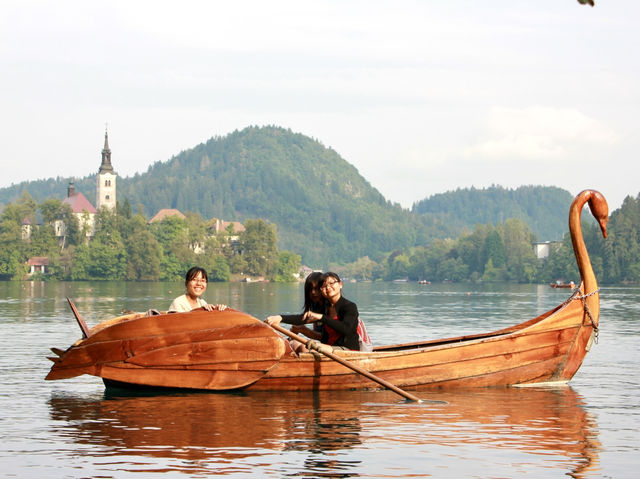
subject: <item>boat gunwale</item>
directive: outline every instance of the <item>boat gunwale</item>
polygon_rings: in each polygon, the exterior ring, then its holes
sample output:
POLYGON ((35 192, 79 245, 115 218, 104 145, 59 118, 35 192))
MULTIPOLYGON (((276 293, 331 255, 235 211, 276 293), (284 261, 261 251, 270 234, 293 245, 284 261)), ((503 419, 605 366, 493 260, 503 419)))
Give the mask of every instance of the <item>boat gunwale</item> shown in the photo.
MULTIPOLYGON (((569 306, 572 302, 581 299, 576 297, 581 288, 579 287, 562 303, 533 318, 518 324, 501 329, 485 333, 475 333, 461 336, 406 343, 377 346, 371 351, 334 350, 334 353, 346 359, 361 360, 396 356, 411 353, 419 353, 426 350, 431 351, 456 344, 457 345, 473 344, 490 340, 502 340, 509 336, 516 336, 520 334, 526 329, 533 326, 539 326, 546 321, 551 320, 553 316, 569 306)), ((157 315, 150 316, 148 312, 139 312, 108 319, 99 323, 91 329, 91 337, 78 340, 73 346, 83 346, 94 334, 109 328, 120 325, 125 322, 151 317, 157 318, 157 315)), ((302 359, 299 357, 293 357, 288 360, 296 361, 302 359)), ((160 316, 173 314, 168 312, 160 312, 160 316)), ((558 330, 558 328, 552 328, 548 331, 558 330)), ((256 322, 263 323, 255 318, 256 322)), ((325 360, 328 358, 315 358, 325 360)))
POLYGON ((455 337, 413 342, 379 346, 373 348, 373 352, 402 352, 417 349, 431 348, 439 346, 445 346, 457 343, 461 343, 507 336, 524 331, 526 328, 543 323, 548 320, 561 311, 569 306, 571 302, 581 299, 576 297, 580 289, 577 289, 567 300, 551 309, 533 318, 512 326, 498 330, 485 333, 476 333, 455 337))

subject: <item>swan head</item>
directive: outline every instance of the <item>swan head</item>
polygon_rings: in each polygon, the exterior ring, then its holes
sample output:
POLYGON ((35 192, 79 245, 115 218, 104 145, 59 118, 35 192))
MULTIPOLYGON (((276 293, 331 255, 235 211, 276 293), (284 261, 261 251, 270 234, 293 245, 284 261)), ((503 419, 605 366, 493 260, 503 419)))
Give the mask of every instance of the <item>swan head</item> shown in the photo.
POLYGON ((592 214, 600 226, 602 233, 605 238, 607 237, 607 231, 606 227, 609 217, 609 210, 607 202, 603 195, 599 192, 595 190, 590 190, 588 202, 592 214))

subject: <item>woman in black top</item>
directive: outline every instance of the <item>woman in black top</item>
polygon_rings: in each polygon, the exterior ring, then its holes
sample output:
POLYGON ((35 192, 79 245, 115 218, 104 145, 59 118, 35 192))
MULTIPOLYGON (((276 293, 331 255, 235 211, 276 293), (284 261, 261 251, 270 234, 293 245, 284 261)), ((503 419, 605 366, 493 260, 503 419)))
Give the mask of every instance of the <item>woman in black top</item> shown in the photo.
POLYGON ((323 327, 321 342, 339 349, 360 350, 359 339, 357 331, 359 314, 356 304, 342 296, 342 282, 337 274, 332 272, 328 272, 324 275, 321 288, 322 294, 326 300, 324 311, 321 313, 310 310, 303 314, 303 321, 308 322, 321 322, 323 327))

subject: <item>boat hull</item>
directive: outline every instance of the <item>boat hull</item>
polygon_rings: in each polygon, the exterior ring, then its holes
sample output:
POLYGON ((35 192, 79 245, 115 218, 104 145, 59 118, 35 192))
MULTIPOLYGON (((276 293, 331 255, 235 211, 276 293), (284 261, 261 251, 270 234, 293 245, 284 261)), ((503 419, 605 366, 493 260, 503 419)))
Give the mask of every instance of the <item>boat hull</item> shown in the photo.
MULTIPOLYGON (((316 353, 294 354, 288 347, 288 342, 259 320, 243 313, 194 311, 190 313, 117 318, 98 325, 88 338, 78 341, 59 358, 46 379, 60 379, 86 374, 102 377, 107 385, 218 390, 240 389, 261 390, 314 390, 379 389, 380 385, 337 362, 316 353)), ((494 332, 435 341, 380 347, 371 352, 334 351, 343 359, 403 389, 416 389, 505 386, 569 381, 581 366, 596 326, 586 312, 581 290, 560 306, 520 325, 494 332)))
POLYGON ((55 362, 46 378, 50 380, 70 378, 83 374, 94 375, 110 381, 131 385, 176 388, 222 390, 243 388, 259 379, 278 363, 287 350, 285 342, 267 325, 248 315, 232 310, 211 312, 202 310, 192 312, 154 315, 134 314, 103 322, 90 331, 89 337, 78 341, 57 358, 50 358, 55 362))
MULTIPOLYGON (((580 367, 589 348, 595 326, 586 313, 580 294, 576 294, 573 299, 557 308, 521 325, 493 333, 431 342, 380 348, 370 353, 348 352, 335 352, 346 360, 403 389, 411 390, 441 388, 484 387, 501 387, 553 382, 564 383, 570 380, 580 367)), ((255 390, 353 389, 380 388, 377 384, 333 361, 306 353, 300 359, 284 358, 266 375, 247 388, 255 390)))

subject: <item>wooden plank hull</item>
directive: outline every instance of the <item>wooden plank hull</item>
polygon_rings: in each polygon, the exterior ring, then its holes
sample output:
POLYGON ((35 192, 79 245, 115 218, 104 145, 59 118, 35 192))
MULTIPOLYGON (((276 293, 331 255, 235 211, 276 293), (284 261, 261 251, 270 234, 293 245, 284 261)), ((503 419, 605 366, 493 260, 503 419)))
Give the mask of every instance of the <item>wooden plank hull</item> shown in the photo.
POLYGON ((236 311, 210 312, 201 310, 188 313, 165 314, 149 316, 142 314, 128 315, 104 322, 92 329, 88 338, 80 340, 53 360, 54 364, 46 379, 63 379, 85 374, 95 375, 108 380, 145 386, 221 390, 242 388, 256 381, 274 367, 286 352, 286 344, 270 327, 247 315, 236 311))
MULTIPOLYGON (((46 379, 62 379, 83 374, 95 375, 111 382, 144 386, 214 390, 240 389, 265 390, 304 390, 375 389, 380 385, 328 358, 313 353, 293 354, 287 348, 287 342, 259 320, 243 313, 194 311, 190 313, 153 316, 133 315, 110 320, 95 327, 88 338, 78 341, 58 358, 46 379)), ((556 308, 520 325, 489 333, 418 343, 380 347, 371 352, 334 351, 337 355, 397 386, 406 389, 508 386, 550 382, 566 382, 575 374, 585 357, 595 325, 586 313, 581 290, 568 301, 556 308)))
MULTIPOLYGON (((567 382, 573 377, 585 357, 594 328, 584 311, 582 301, 577 294, 575 299, 549 313, 516 327, 482 336, 473 336, 412 345, 388 351, 382 348, 371 353, 335 352, 352 363, 401 388, 410 390, 436 388, 511 386, 548 382, 567 382)), ((304 353, 300 359, 283 358, 276 367, 248 388, 257 390, 264 389, 301 390, 306 389, 348 389, 379 388, 376 384, 328 359, 304 353)))

